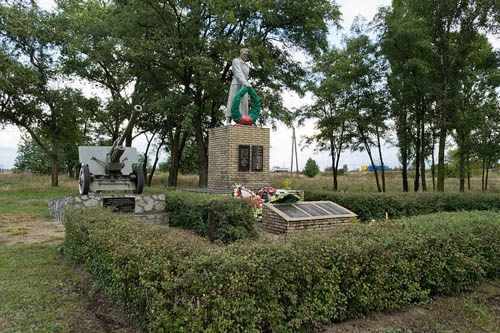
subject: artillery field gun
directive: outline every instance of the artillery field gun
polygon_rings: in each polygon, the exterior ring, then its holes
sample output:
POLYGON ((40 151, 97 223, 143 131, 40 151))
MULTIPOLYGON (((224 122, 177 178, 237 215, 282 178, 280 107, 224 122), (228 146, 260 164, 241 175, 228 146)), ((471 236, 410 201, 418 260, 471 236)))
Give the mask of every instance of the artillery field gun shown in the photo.
POLYGON ((131 190, 137 194, 142 194, 144 183, 144 174, 142 170, 139 166, 134 166, 138 161, 137 150, 133 147, 124 147, 123 144, 126 138, 131 132, 137 118, 142 109, 141 105, 135 105, 132 115, 126 128, 120 137, 114 142, 112 146, 78 146, 79 159, 81 166, 79 176, 79 191, 81 195, 87 194, 93 192, 124 190, 131 190))

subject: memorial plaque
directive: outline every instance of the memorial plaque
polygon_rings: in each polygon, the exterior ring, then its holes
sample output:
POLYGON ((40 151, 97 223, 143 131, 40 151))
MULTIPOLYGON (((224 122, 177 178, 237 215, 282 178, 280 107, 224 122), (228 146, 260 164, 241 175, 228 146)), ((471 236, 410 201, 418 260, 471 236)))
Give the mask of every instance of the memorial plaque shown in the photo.
POLYGON ((305 211, 312 216, 320 216, 331 215, 327 212, 326 212, 323 210, 312 204, 296 204, 298 205, 296 206, 305 211))
POLYGON ((264 151, 263 146, 252 146, 252 171, 263 171, 263 153, 264 151))
POLYGON ((135 198, 133 197, 113 197, 111 198, 103 198, 103 207, 113 207, 113 212, 124 212, 128 213, 131 212, 135 212, 135 198))
POLYGON ((296 218, 305 217, 309 217, 301 211, 296 208, 295 206, 291 205, 276 205, 275 207, 279 210, 284 213, 291 218, 296 218))
POLYGON ((250 169, 250 146, 248 145, 239 145, 239 150, 238 167, 238 171, 249 171, 250 169))
POLYGON ((351 213, 340 208, 330 203, 317 203, 318 206, 326 210, 332 214, 332 215, 336 215, 351 214, 351 213))

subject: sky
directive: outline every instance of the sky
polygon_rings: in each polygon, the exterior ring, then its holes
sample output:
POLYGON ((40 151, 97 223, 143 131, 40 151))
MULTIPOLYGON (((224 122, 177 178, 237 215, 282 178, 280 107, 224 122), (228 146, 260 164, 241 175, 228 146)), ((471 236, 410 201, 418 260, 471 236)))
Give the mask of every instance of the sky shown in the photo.
MULTIPOLYGON (((342 28, 348 31, 355 17, 361 14, 368 22, 372 19, 380 6, 390 6, 391 0, 337 0, 342 14, 342 28)), ((270 167, 276 166, 290 168, 292 145, 292 129, 280 123, 275 130, 271 130, 270 167)), ((303 168, 308 158, 314 159, 319 165, 321 170, 331 165, 331 158, 328 152, 317 152, 313 147, 303 147, 301 143, 304 136, 310 136, 315 132, 314 121, 307 121, 305 125, 296 128, 297 143, 299 147, 298 158, 299 169, 303 168)), ((0 169, 9 169, 13 167, 19 141, 21 136, 19 130, 15 127, 10 126, 0 130, 0 169)), ((370 164, 366 152, 356 152, 344 151, 341 156, 339 166, 347 165, 349 170, 358 169, 362 166, 370 164)), ((285 106, 289 108, 300 108, 312 102, 311 95, 307 94, 303 99, 291 92, 284 92, 283 97, 285 106)), ((384 163, 390 167, 398 167, 397 149, 386 143, 383 149, 384 163)), ((329 35, 329 42, 338 46, 344 31, 338 31, 332 28, 329 35)), ((140 154, 145 151, 146 141, 144 137, 139 137, 132 142, 140 154)), ((39 4, 42 8, 49 9, 54 6, 53 0, 39 0, 39 4)), ((496 48, 500 48, 500 40, 491 40, 496 48)))

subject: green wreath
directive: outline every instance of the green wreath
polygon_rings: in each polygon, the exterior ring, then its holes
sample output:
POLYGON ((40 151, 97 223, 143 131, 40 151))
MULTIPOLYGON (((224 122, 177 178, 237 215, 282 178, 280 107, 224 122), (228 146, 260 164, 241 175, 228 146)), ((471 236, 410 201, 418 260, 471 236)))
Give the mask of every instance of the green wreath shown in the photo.
POLYGON ((260 100, 256 92, 253 88, 247 86, 243 86, 235 95, 231 105, 231 115, 233 120, 237 123, 242 119, 242 115, 239 109, 241 98, 248 92, 250 95, 252 102, 252 108, 249 114, 254 124, 259 116, 260 112, 260 100))

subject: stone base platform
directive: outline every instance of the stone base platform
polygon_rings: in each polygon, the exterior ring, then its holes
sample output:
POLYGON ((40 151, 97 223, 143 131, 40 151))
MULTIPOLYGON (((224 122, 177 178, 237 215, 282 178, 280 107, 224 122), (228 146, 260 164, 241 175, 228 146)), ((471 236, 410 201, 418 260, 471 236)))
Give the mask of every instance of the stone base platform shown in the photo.
POLYGON ((235 183, 240 184, 252 190, 255 190, 264 185, 269 185, 270 181, 269 161, 270 139, 270 129, 253 126, 225 126, 223 127, 213 128, 209 129, 208 166, 208 188, 216 190, 231 191, 231 186, 235 183))
MULTIPOLYGON (((66 209, 92 207, 104 207, 104 201, 108 202, 112 201, 116 202, 123 199, 129 203, 134 202, 133 212, 130 206, 123 209, 130 211, 123 214, 130 214, 134 219, 153 224, 157 224, 168 225, 168 216, 164 214, 165 206, 165 194, 152 195, 142 194, 126 194, 95 194, 68 196, 52 200, 48 202, 48 210, 49 214, 58 220, 64 222, 66 209)), ((119 212, 120 208, 115 209, 119 212)))
POLYGON ((343 207, 328 201, 310 201, 308 202, 300 201, 295 203, 287 203, 273 204, 267 203, 263 205, 262 224, 267 231, 274 234, 279 234, 293 232, 311 231, 322 232, 348 226, 357 221, 357 215, 343 207))

